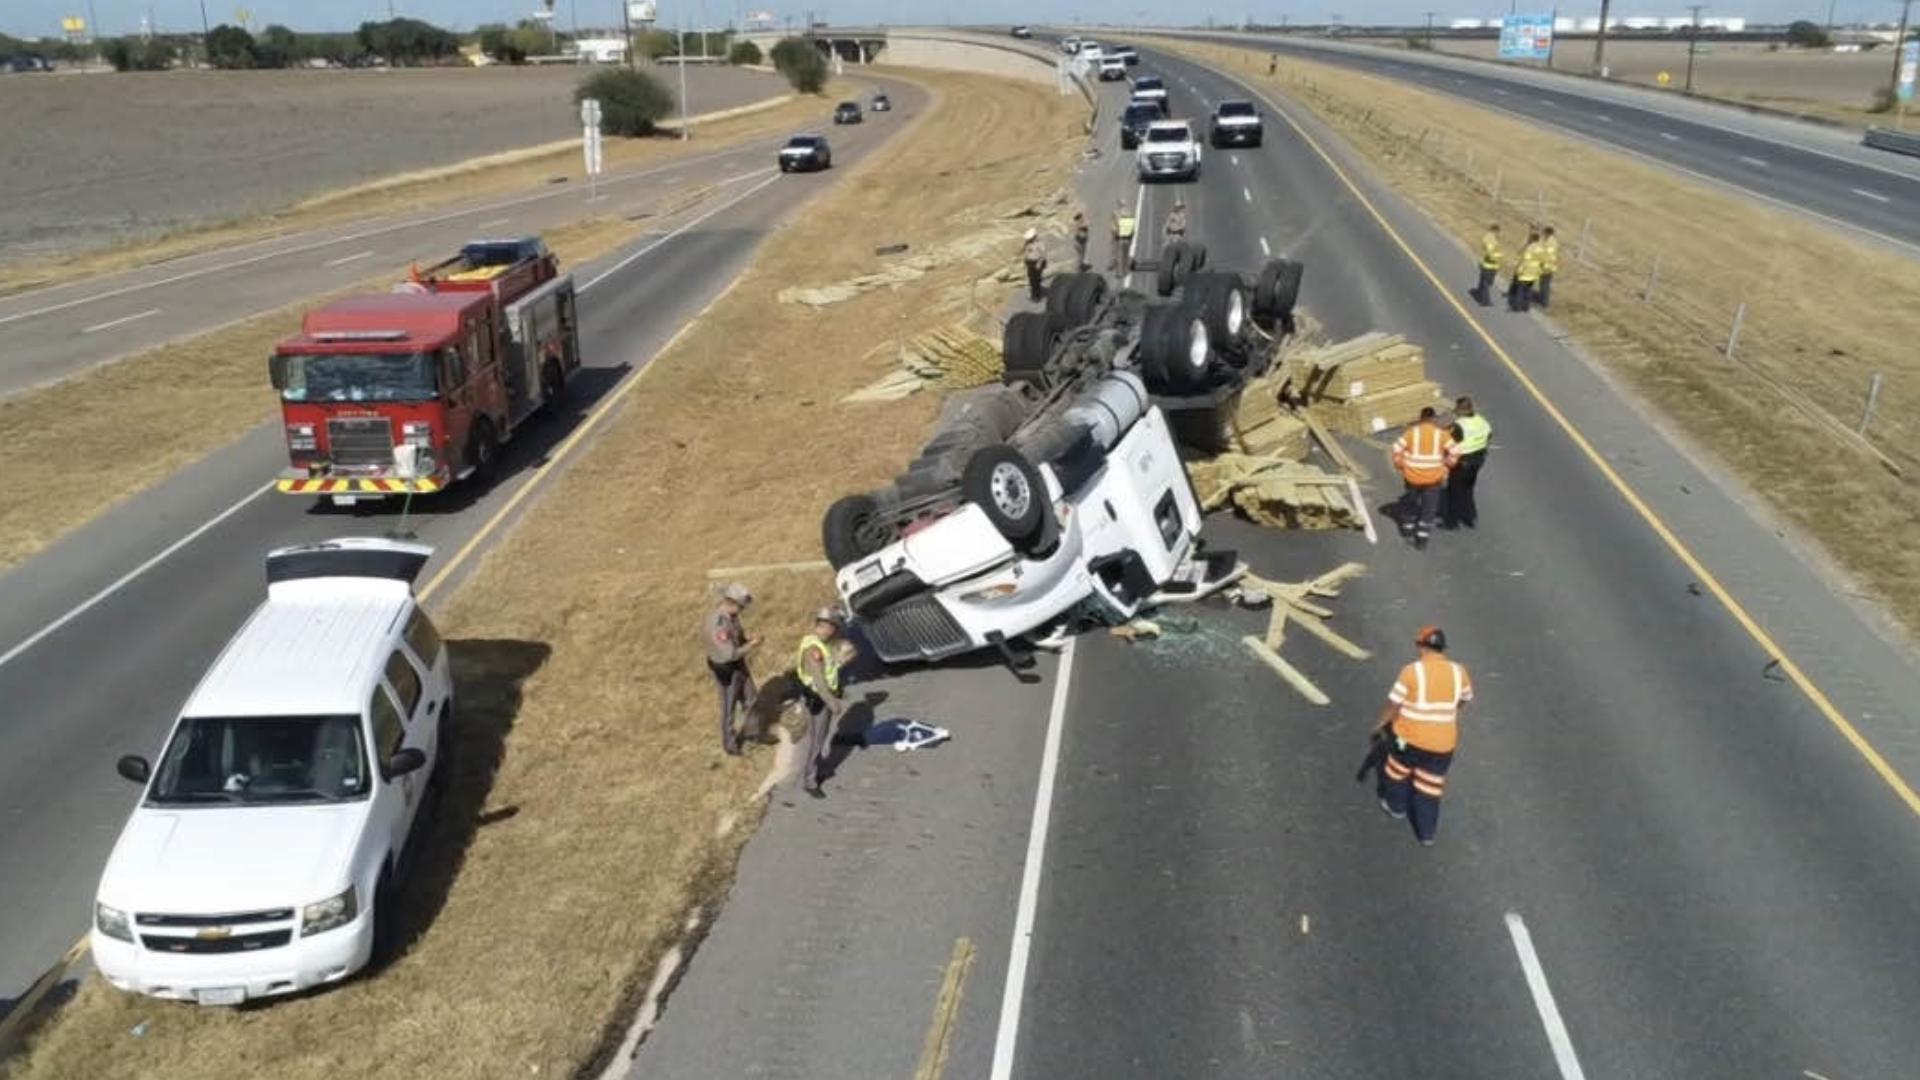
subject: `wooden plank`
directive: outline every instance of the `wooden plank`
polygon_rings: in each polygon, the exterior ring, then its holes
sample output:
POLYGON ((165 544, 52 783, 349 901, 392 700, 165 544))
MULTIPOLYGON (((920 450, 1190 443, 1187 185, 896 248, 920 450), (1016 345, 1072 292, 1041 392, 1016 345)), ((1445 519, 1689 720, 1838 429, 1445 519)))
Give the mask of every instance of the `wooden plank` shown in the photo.
POLYGON ((1338 468, 1361 479, 1366 479, 1368 474, 1347 453, 1327 430, 1310 412, 1301 411, 1294 414, 1302 421, 1311 435, 1338 468))
POLYGON ((1320 618, 1300 618, 1293 621, 1321 639, 1326 644, 1354 660, 1371 660, 1372 653, 1329 628, 1320 618))
POLYGON ((1316 685, 1257 637, 1249 635, 1242 638, 1243 645, 1258 659, 1270 667, 1311 703, 1322 706, 1330 705, 1330 699, 1316 685))

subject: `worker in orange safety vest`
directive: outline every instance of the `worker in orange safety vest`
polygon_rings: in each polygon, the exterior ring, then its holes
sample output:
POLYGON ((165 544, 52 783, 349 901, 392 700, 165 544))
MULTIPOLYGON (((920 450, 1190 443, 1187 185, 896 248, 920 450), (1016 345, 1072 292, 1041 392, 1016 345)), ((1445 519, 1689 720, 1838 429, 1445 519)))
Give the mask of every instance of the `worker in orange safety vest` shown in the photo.
POLYGON ((1423 847, 1434 844, 1446 776, 1457 746, 1459 714, 1474 695, 1467 668, 1446 658, 1447 640, 1442 628, 1426 625, 1416 633, 1417 659, 1403 668, 1391 691, 1377 726, 1391 740, 1380 773, 1380 806, 1391 816, 1404 819, 1410 816, 1414 833, 1423 847))
POLYGON ((1404 430, 1391 449, 1392 463, 1401 475, 1405 486, 1398 515, 1401 535, 1411 537, 1416 548, 1424 548, 1432 534, 1453 456, 1454 440, 1450 433, 1438 424, 1434 407, 1423 407, 1418 422, 1404 430))

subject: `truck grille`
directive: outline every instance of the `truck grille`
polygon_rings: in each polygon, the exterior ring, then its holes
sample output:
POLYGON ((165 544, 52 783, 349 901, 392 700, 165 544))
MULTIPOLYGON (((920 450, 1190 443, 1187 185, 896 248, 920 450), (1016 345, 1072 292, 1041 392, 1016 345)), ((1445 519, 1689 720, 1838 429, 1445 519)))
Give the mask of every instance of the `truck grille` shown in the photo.
POLYGON ((331 462, 337 466, 386 466, 392 464, 394 447, 391 421, 384 417, 335 417, 328 420, 328 433, 331 462))
POLYGON ((882 659, 888 662, 940 659, 968 649, 970 643, 961 628, 930 594, 924 594, 894 605, 864 624, 866 635, 882 659))
POLYGON ((178 954, 217 954, 255 951, 286 946, 292 937, 291 928, 250 934, 236 934, 216 938, 182 937, 149 934, 141 936, 142 943, 148 950, 178 954))
POLYGON ((1176 153, 1157 153, 1149 156, 1149 163, 1152 168, 1164 170, 1176 169, 1183 165, 1183 155, 1176 153))
POLYGON ((256 923, 290 921, 293 917, 293 908, 283 908, 240 913, 203 915, 199 914, 184 915, 178 914, 138 914, 135 918, 136 924, 143 927, 184 927, 229 926, 256 923))

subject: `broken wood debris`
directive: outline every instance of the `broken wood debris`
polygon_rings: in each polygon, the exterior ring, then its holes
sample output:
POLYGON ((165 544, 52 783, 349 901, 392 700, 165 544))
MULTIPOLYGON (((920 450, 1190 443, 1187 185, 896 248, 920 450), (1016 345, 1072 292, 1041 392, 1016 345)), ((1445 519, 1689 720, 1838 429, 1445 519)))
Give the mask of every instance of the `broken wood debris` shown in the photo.
POLYGON ((1264 594, 1272 600, 1272 609, 1265 638, 1249 635, 1243 638, 1243 646, 1291 685, 1310 702, 1317 705, 1327 705, 1331 701, 1314 683, 1280 655, 1289 620, 1338 652, 1354 660, 1370 660, 1372 653, 1325 625, 1334 612, 1316 600, 1337 598, 1341 584, 1365 572, 1362 564, 1349 562, 1308 581, 1292 583, 1274 581, 1249 572, 1241 579, 1240 586, 1244 591, 1264 594))
POLYGON ((998 344, 964 325, 954 324, 914 335, 898 345, 898 360, 900 367, 843 399, 848 402, 895 401, 926 389, 958 390, 999 382, 1005 369, 998 344))
POLYGON ((1203 512, 1211 512, 1231 505, 1240 515, 1255 523, 1271 527, 1307 529, 1360 528, 1366 511, 1355 499, 1350 476, 1328 473, 1316 465, 1275 457, 1228 453, 1209 459, 1190 462, 1187 467, 1203 512))

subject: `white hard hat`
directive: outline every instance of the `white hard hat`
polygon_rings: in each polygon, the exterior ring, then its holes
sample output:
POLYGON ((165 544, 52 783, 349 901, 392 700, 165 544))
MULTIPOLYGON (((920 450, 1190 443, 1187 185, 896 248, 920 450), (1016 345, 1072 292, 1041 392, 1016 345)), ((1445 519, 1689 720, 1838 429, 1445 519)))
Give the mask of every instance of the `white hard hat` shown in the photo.
POLYGON ((1031 240, 1036 239, 1038 234, 1037 228, 1029 228, 1024 235, 1024 239, 1031 240))

